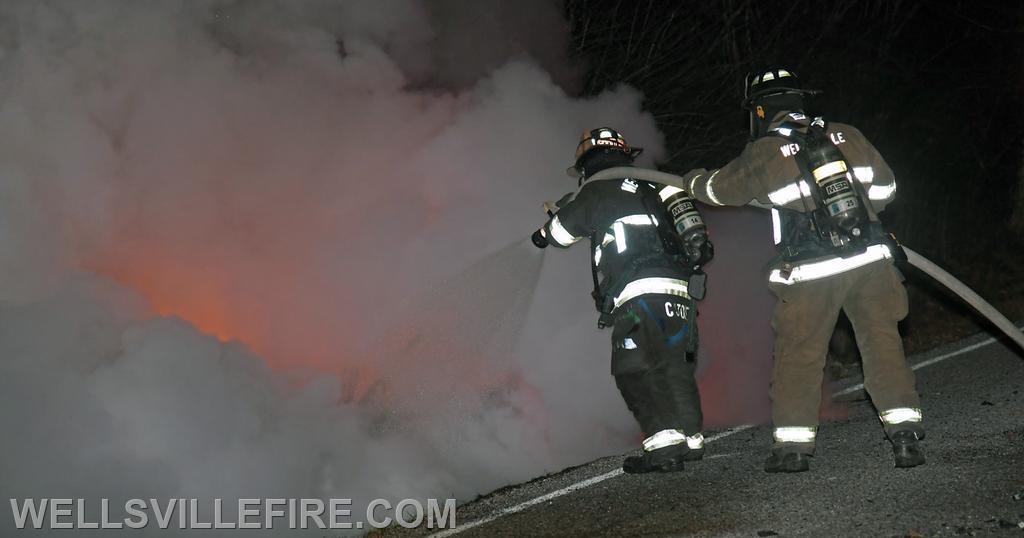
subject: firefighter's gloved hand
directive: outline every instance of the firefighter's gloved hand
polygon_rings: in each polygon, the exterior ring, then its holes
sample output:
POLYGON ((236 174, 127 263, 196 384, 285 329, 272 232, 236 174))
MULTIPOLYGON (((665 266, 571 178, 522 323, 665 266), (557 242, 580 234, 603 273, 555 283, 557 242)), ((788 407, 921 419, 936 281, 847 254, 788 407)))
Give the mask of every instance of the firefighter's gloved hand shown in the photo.
POLYGON ((575 192, 571 192, 562 196, 559 200, 554 203, 556 207, 561 208, 568 204, 574 197, 576 193, 575 192))
POLYGON ((544 233, 544 229, 542 228, 536 231, 532 234, 531 239, 532 243, 537 247, 542 249, 548 247, 548 241, 544 233))
POLYGON ((545 211, 549 217, 553 217, 558 211, 561 208, 568 204, 575 195, 574 191, 564 195, 563 197, 556 201, 545 201, 543 205, 545 211))
POLYGON ((907 255, 901 243, 896 239, 895 234, 889 233, 885 240, 886 244, 890 250, 895 260, 899 262, 907 262, 907 255))
POLYGON ((548 217, 552 217, 556 214, 558 209, 557 202, 549 201, 545 201, 543 205, 544 210, 548 217))

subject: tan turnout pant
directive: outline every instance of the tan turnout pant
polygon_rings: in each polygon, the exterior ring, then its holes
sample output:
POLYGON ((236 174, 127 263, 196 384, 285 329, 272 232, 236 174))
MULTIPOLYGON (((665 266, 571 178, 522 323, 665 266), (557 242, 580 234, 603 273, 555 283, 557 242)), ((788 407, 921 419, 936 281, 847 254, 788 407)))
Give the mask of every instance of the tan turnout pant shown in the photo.
POLYGON ((823 372, 828 346, 840 309, 844 310, 852 323, 863 362, 866 389, 877 409, 882 410, 905 407, 920 407, 913 371, 907 365, 897 323, 908 314, 908 301, 901 275, 890 260, 882 260, 834 276, 788 285, 772 282, 769 286, 778 299, 772 322, 776 335, 774 350, 774 364, 771 394, 773 405, 772 414, 775 427, 817 427, 823 372))

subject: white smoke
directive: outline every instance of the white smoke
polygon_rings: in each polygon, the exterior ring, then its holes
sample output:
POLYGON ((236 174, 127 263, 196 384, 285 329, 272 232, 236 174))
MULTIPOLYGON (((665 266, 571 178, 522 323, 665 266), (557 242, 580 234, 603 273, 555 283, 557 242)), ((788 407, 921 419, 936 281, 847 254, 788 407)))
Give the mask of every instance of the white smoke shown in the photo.
POLYGON ((660 137, 637 92, 625 87, 585 101, 566 96, 574 78, 563 55, 567 37, 557 4, 537 2, 528 9, 506 2, 248 2, 14 1, 0 6, 0 370, 0 490, 3 498, 243 497, 470 498, 493 488, 635 446, 636 429, 609 376, 607 335, 593 329, 586 249, 545 257, 522 241, 544 221, 539 204, 576 187, 561 174, 584 127, 615 125, 652 160, 660 155, 660 137))

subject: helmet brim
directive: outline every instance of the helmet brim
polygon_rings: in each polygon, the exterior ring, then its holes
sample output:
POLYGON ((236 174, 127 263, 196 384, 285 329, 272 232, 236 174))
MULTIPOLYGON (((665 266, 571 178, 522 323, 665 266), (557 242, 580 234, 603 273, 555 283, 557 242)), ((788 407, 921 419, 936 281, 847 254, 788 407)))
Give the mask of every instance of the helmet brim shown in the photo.
POLYGON ((814 96, 823 93, 819 90, 806 89, 786 87, 777 87, 758 91, 746 97, 741 103, 741 108, 746 109, 750 108, 753 101, 765 97, 778 94, 789 93, 796 93, 805 96, 814 96))
MULTIPOLYGON (((566 169, 566 175, 571 178, 582 178, 582 173, 578 170, 579 160, 577 163, 571 166, 566 169)), ((643 148, 637 147, 631 147, 627 153, 631 160, 635 160, 643 151, 643 148)), ((583 155, 581 155, 582 160, 583 155)))

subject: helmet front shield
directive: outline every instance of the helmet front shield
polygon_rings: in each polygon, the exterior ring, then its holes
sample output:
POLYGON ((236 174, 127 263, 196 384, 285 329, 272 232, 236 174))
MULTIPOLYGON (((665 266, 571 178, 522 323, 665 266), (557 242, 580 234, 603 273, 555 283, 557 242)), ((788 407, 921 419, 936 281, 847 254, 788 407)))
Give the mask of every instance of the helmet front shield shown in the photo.
POLYGON ((578 178, 582 176, 581 167, 582 162, 586 156, 595 151, 610 150, 624 153, 633 161, 644 149, 630 147, 622 135, 616 130, 606 127, 601 127, 588 131, 584 131, 575 151, 575 163, 566 170, 567 175, 578 178))

